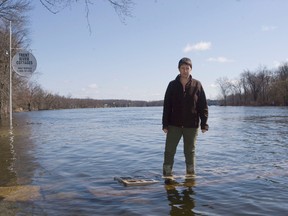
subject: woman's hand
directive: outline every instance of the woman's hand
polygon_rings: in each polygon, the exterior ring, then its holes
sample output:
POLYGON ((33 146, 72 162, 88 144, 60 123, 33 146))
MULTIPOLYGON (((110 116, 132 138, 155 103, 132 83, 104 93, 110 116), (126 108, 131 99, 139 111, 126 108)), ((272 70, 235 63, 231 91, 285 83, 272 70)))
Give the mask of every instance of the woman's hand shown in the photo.
POLYGON ((168 129, 166 128, 164 128, 163 131, 166 135, 168 133, 168 129))

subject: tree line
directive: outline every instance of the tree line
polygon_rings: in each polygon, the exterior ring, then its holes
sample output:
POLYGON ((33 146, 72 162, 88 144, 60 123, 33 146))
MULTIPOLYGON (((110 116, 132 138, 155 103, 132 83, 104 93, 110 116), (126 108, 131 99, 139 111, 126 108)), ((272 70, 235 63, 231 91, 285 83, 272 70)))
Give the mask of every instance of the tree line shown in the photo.
POLYGON ((251 70, 246 70, 241 73, 239 79, 230 80, 226 77, 222 77, 217 79, 217 83, 220 89, 221 95, 221 105, 242 105, 271 106, 288 106, 288 62, 285 62, 276 69, 272 70, 264 66, 261 66, 257 69, 253 71, 251 70))

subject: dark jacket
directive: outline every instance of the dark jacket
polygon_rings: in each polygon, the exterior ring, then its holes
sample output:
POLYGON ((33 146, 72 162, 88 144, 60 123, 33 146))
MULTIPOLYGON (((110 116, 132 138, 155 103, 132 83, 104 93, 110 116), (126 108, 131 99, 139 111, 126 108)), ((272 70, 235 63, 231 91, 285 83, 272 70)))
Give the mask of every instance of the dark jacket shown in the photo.
POLYGON ((165 94, 163 112, 163 116, 162 120, 163 128, 168 128, 168 125, 180 127, 191 128, 198 128, 201 119, 201 129, 205 129, 208 130, 207 119, 208 121, 208 107, 204 90, 201 84, 198 80, 192 78, 190 74, 190 79, 186 85, 184 92, 180 80, 180 75, 178 75, 175 80, 171 81, 168 86, 165 94))

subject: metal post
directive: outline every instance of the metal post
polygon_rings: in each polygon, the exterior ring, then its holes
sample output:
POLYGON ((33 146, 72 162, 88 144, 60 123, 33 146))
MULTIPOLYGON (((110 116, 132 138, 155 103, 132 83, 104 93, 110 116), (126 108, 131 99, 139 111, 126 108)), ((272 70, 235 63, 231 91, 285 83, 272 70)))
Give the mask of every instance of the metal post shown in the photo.
POLYGON ((9 50, 10 58, 10 85, 9 83, 10 92, 9 96, 10 96, 9 100, 9 104, 10 112, 9 110, 10 118, 10 128, 11 130, 13 126, 12 121, 12 28, 11 19, 10 21, 10 52, 9 50))

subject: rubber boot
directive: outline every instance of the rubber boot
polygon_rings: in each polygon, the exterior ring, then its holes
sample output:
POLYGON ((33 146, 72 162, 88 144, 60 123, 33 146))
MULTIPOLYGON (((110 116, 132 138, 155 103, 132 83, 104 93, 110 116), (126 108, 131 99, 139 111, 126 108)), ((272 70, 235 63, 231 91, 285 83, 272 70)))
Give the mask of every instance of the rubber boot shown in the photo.
POLYGON ((172 166, 170 165, 163 165, 163 175, 164 177, 171 176, 172 176, 172 166))
POLYGON ((185 154, 186 171, 186 176, 188 177, 195 176, 195 156, 194 152, 190 152, 185 154))
POLYGON ((187 164, 186 167, 186 176, 190 177, 194 177, 195 175, 195 169, 194 164, 187 164))

